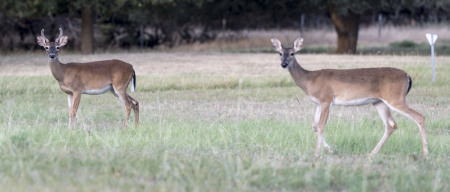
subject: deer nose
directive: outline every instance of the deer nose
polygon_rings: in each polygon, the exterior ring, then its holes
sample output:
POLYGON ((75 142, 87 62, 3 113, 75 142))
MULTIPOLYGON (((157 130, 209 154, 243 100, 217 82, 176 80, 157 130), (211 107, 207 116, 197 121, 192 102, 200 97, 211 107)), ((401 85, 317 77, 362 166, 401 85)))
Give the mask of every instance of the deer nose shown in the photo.
POLYGON ((288 64, 284 62, 280 64, 282 65, 281 66, 284 68, 285 68, 289 65, 288 64))
POLYGON ((53 59, 54 57, 55 59, 56 54, 52 53, 51 54, 50 52, 49 57, 53 59))

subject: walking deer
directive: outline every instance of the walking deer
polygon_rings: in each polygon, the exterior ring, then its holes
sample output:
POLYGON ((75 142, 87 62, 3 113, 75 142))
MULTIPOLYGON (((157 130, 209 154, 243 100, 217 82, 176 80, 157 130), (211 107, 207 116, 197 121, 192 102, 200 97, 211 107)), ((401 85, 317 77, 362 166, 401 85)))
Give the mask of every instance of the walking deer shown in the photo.
POLYGON ((134 111, 135 115, 135 120, 136 126, 139 122, 139 103, 135 99, 128 95, 126 91, 131 81, 131 92, 134 92, 136 85, 136 79, 135 72, 132 65, 119 60, 108 60, 83 63, 70 63, 64 64, 59 61, 58 57, 58 53, 61 47, 67 43, 68 37, 63 35, 63 31, 59 27, 59 35, 55 40, 55 42, 51 42, 44 36, 44 29, 41 30, 41 36, 37 36, 37 41, 40 46, 44 47, 49 57, 49 63, 51 71, 54 77, 58 82, 62 91, 66 93, 68 98, 69 116, 69 121, 68 126, 71 130, 71 126, 75 127, 75 123, 76 115, 81 96, 83 94, 96 95, 111 91, 113 95, 119 98, 125 106, 126 110, 126 116, 124 126, 126 128, 130 113, 131 107, 134 111))
POLYGON ((287 68, 296 84, 303 90, 309 99, 317 105, 313 126, 313 130, 317 133, 318 138, 315 150, 315 154, 318 156, 321 144, 330 151, 332 151, 322 135, 329 115, 329 110, 331 105, 355 106, 368 104, 372 104, 376 109, 385 125, 385 132, 383 136, 371 153, 372 156, 377 153, 389 137, 396 129, 397 125, 392 116, 390 110, 391 109, 413 120, 418 126, 420 131, 422 144, 422 151, 424 156, 428 156, 425 125, 425 117, 421 114, 409 107, 406 102, 406 96, 410 89, 412 84, 411 78, 407 73, 399 69, 393 68, 367 68, 342 70, 332 69, 325 69, 314 71, 310 71, 306 70, 300 66, 295 57, 295 53, 301 49, 303 44, 303 39, 299 38, 295 40, 293 48, 284 48, 278 39, 272 37, 271 41, 275 50, 279 52, 281 60, 281 67, 287 68))

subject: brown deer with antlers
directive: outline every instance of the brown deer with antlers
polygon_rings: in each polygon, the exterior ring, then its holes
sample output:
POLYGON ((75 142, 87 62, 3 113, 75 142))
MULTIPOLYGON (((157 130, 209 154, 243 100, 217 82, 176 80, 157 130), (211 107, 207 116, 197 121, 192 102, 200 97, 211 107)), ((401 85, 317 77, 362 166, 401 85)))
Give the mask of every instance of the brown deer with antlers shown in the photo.
POLYGON ((62 91, 66 93, 68 98, 69 114, 69 119, 68 128, 75 127, 76 115, 81 96, 81 94, 97 95, 110 91, 124 103, 126 110, 126 116, 124 126, 126 128, 130 113, 131 107, 134 111, 135 115, 135 120, 136 126, 139 122, 139 103, 125 92, 131 81, 131 92, 134 92, 136 85, 136 79, 135 72, 131 64, 118 60, 108 60, 83 63, 70 63, 64 64, 59 61, 58 57, 58 53, 61 47, 67 43, 68 37, 63 35, 63 31, 59 27, 59 35, 55 40, 55 42, 51 42, 44 36, 44 29, 41 30, 41 36, 37 36, 37 41, 40 46, 44 47, 49 57, 49 63, 52 74, 58 82, 62 91))
POLYGON ((424 156, 428 156, 428 152, 425 125, 425 117, 421 114, 409 107, 406 102, 406 96, 410 89, 412 84, 411 79, 408 74, 399 69, 391 68, 370 68, 339 70, 333 69, 326 69, 315 71, 310 71, 306 70, 299 65, 295 57, 295 53, 301 49, 303 44, 303 39, 299 38, 295 40, 293 48, 283 48, 280 41, 274 38, 270 39, 275 50, 279 52, 281 60, 281 66, 288 69, 295 82, 317 106, 313 127, 318 136, 315 152, 318 156, 321 144, 330 151, 332 151, 322 136, 329 114, 330 105, 358 106, 359 105, 371 104, 375 107, 384 123, 386 129, 383 136, 371 153, 372 155, 377 153, 389 137, 396 130, 397 126, 390 112, 391 109, 413 120, 418 126, 421 134, 422 150, 424 156))

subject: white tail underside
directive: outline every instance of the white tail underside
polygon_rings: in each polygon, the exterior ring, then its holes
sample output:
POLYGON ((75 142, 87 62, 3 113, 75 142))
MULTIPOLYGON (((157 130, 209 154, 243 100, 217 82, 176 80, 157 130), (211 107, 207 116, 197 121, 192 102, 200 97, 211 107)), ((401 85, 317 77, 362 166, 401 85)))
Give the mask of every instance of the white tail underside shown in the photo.
POLYGON ((134 82, 135 80, 133 77, 130 82, 130 92, 135 92, 134 82))

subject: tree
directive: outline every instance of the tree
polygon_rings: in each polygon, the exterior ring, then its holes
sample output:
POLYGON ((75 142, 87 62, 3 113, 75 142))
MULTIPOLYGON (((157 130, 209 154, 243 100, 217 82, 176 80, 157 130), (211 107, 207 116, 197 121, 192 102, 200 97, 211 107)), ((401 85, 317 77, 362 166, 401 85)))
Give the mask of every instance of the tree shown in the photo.
POLYGON ((311 0, 309 4, 316 5, 318 9, 326 12, 329 14, 337 34, 337 46, 336 53, 341 54, 352 54, 356 53, 357 48, 358 34, 359 29, 360 19, 363 15, 372 12, 378 12, 380 0, 325 0, 319 1, 311 0))
POLYGON ((86 6, 82 6, 81 9, 81 20, 82 18, 81 27, 81 52, 84 54, 90 54, 94 53, 94 12, 91 7, 86 6))
POLYGON ((343 53, 356 53, 357 44, 358 36, 360 15, 356 13, 351 10, 347 10, 347 14, 342 14, 337 11, 335 5, 329 5, 329 10, 330 16, 337 34, 337 46, 336 53, 342 54, 343 53))
POLYGON ((95 19, 98 14, 104 16, 102 17, 107 17, 122 8, 126 2, 125 0, 80 0, 76 1, 69 1, 68 3, 71 8, 72 12, 81 12, 81 52, 84 54, 90 54, 94 53, 95 48, 94 29, 95 19))
POLYGON ((312 0, 308 3, 312 5, 316 5, 319 10, 324 10, 329 13, 331 19, 337 34, 337 46, 336 53, 341 54, 352 54, 356 53, 359 27, 361 17, 378 13, 383 12, 390 15, 393 15, 398 18, 401 12, 408 13, 410 18, 408 19, 413 19, 414 15, 418 14, 423 17, 423 13, 430 13, 431 18, 427 20, 437 20, 436 14, 440 14, 447 15, 450 10, 450 1, 436 0, 369 0, 312 0))
POLYGON ((436 23, 448 20, 450 9, 450 1, 436 0, 311 0, 307 1, 289 0, 270 1, 266 0, 231 0, 227 1, 217 0, 56 0, 52 1, 40 0, 0 0, 0 26, 0 50, 29 49, 36 49, 35 35, 44 27, 49 35, 55 35, 61 26, 66 34, 70 36, 71 42, 68 46, 74 49, 80 49, 82 53, 93 53, 95 47, 109 49, 109 48, 152 47, 160 45, 175 47, 180 44, 209 41, 215 38, 221 31, 228 30, 232 31, 246 29, 267 29, 300 28, 300 15, 305 15, 309 19, 305 26, 321 26, 332 23, 336 31, 338 43, 336 53, 356 53, 357 48, 358 34, 360 23, 371 22, 374 15, 382 12, 386 19, 396 24, 408 24, 412 22, 422 23, 431 21, 436 23))
POLYGON ((20 1, 10 0, 2 0, 0 3, 0 9, 2 10, 0 13, 0 25, 2 26, 0 29, 0 50, 6 50, 13 51, 18 48, 16 45, 21 44, 25 46, 36 46, 36 42, 34 40, 33 44, 24 44, 20 42, 27 38, 31 34, 38 34, 40 31, 35 30, 31 24, 44 19, 44 23, 46 22, 45 18, 47 13, 51 12, 55 9, 56 5, 53 1, 37 0, 24 0, 20 1), (18 39, 11 38, 18 35, 20 38, 18 39))

